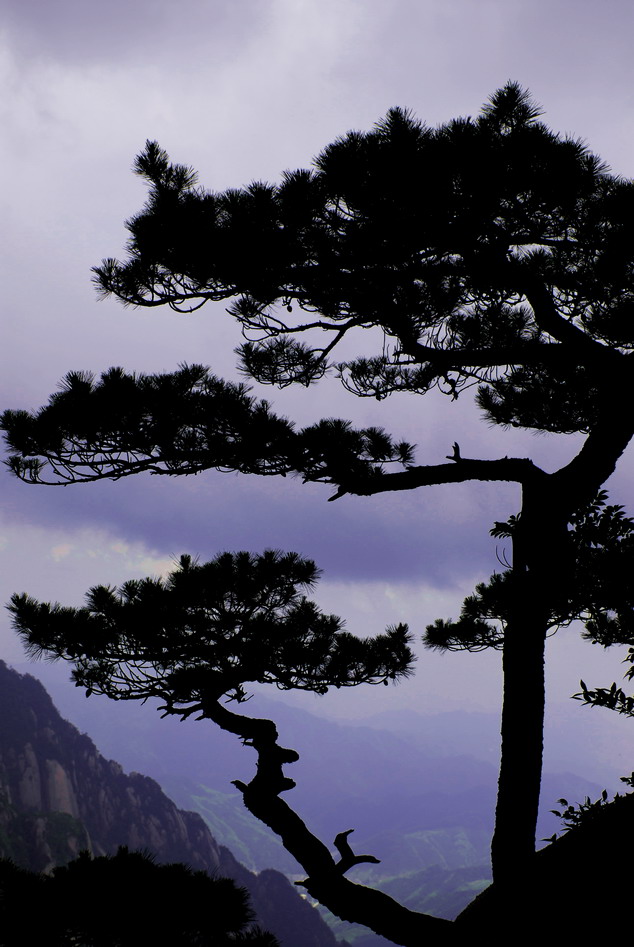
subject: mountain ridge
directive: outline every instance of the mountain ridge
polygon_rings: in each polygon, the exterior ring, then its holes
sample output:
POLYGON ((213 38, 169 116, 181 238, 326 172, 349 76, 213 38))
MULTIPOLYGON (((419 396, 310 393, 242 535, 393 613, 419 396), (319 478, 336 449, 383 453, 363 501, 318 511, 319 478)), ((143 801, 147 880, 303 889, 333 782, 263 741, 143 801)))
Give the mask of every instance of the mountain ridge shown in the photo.
POLYGON ((0 856, 11 858, 20 866, 38 872, 67 862, 85 848, 95 855, 114 854, 119 846, 151 851, 159 863, 182 862, 194 869, 229 878, 248 890, 260 925, 275 934, 285 947, 335 947, 336 939, 311 905, 299 895, 284 875, 269 869, 255 875, 240 864, 226 847, 217 843, 199 814, 178 809, 154 780, 137 772, 126 774, 120 764, 101 755, 91 739, 61 717, 43 685, 34 677, 17 673, 0 660, 0 856))

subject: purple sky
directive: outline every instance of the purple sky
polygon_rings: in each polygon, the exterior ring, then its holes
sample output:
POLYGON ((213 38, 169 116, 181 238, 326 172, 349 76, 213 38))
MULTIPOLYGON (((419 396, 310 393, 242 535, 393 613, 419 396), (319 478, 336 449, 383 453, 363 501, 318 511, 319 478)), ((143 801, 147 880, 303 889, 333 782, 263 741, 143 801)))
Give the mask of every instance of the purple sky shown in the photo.
MULTIPOLYGON (((552 128, 583 137, 618 173, 632 174, 634 137, 633 5, 624 0, 515 0, 232 0, 113 0, 103 7, 89 0, 5 0, 0 38, 0 68, 5 92, 2 105, 3 333, 0 405, 36 409, 70 368, 102 371, 113 364, 144 371, 173 370, 180 361, 203 362, 223 377, 236 377, 232 352, 240 337, 220 306, 186 317, 167 312, 125 310, 114 301, 98 302, 90 282, 90 268, 104 257, 123 254, 124 219, 141 208, 145 188, 129 169, 146 138, 157 139, 175 161, 195 166, 204 185, 216 189, 277 178, 283 169, 305 166, 329 141, 351 128, 369 128, 393 104, 409 107, 430 124, 476 112, 492 92, 512 77, 531 90, 552 128)), ((492 522, 517 510, 516 488, 474 484, 326 503, 328 488, 210 473, 193 479, 150 478, 66 489, 26 487, 5 477, 2 539, 2 601, 15 590, 78 605, 88 585, 164 571, 185 550, 206 558, 224 549, 280 547, 314 558, 325 572, 316 598, 348 619, 350 630, 368 634, 398 620, 417 630, 436 617, 456 616, 463 595, 496 568, 495 544, 487 535, 492 522)), ((572 455, 578 440, 493 431, 463 402, 405 396, 382 405, 355 400, 332 383, 305 391, 263 392, 281 412, 303 424, 328 414, 379 425, 418 444, 417 462, 441 463, 456 439, 467 457, 530 456, 550 470, 572 455)), ((413 681, 394 689, 370 690, 371 705, 400 706, 500 706, 498 655, 422 655, 413 681)), ((549 684, 553 700, 562 700, 575 690, 580 676, 599 685, 620 676, 619 658, 577 643, 571 630, 551 645, 549 684)), ((631 451, 614 479, 612 496, 633 508, 631 451)), ((349 693, 328 698, 331 711, 357 713, 369 698, 349 693)), ((3 618, 0 651, 10 661, 22 654, 3 618)))

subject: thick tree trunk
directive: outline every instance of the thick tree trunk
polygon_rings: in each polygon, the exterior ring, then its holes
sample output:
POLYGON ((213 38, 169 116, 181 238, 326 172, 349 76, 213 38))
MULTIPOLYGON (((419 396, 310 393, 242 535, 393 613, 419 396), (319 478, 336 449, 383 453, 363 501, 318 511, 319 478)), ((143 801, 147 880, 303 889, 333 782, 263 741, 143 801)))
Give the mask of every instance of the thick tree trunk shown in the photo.
POLYGON ((484 944, 505 947, 517 943, 553 945, 602 944, 628 944, 631 940, 631 908, 634 871, 626 855, 634 846, 634 795, 628 793, 602 808, 595 816, 543 848, 531 859, 519 891, 509 890, 509 885, 491 885, 467 906, 455 922, 456 941, 463 946, 484 944))
POLYGON ((504 690, 501 731, 502 740, 495 827, 491 850, 493 878, 495 882, 517 881, 517 874, 534 853, 542 767, 545 690, 544 679, 544 651, 546 624, 542 609, 533 607, 533 602, 520 600, 517 606, 525 606, 524 614, 518 614, 506 629, 503 656, 504 690))
POLYGON ((553 496, 541 485, 524 486, 522 511, 513 540, 513 585, 503 649, 503 701, 501 727, 501 754, 495 827, 492 843, 492 869, 494 881, 502 883, 516 882, 518 875, 534 853, 542 770, 545 699, 544 651, 550 612, 549 604, 558 584, 565 585, 567 523, 553 511, 553 496))

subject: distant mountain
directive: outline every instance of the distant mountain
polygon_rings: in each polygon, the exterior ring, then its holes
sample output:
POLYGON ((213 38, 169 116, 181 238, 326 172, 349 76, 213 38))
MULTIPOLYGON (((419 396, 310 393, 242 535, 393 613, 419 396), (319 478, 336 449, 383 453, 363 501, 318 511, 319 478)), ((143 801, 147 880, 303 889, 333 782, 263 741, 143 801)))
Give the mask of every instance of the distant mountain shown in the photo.
MULTIPOLYGON (((456 908, 449 887, 473 896, 487 880, 497 775, 496 760, 475 756, 497 739, 487 715, 419 715, 405 715, 400 732, 393 732, 373 719, 374 728, 333 722, 257 694, 248 705, 249 714, 268 716, 277 722, 282 744, 298 749, 300 760, 287 770, 298 783, 287 799, 327 844, 342 830, 355 828, 355 849, 374 854, 382 860, 378 866, 358 866, 353 879, 384 888, 399 884, 429 910, 448 918, 456 908), (436 872, 457 872, 474 868, 477 882, 472 890, 460 875, 448 875, 441 885, 436 872), (452 753, 448 717, 452 717, 454 730, 464 728, 452 753), (475 754, 465 752, 472 745, 475 754)), ((94 697, 86 701, 82 691, 62 683, 56 667, 37 665, 53 679, 49 685, 66 714, 128 767, 148 772, 180 806, 200 812, 216 838, 233 850, 251 870, 271 866, 293 877, 299 868, 274 836, 244 809, 240 794, 230 785, 233 779, 249 780, 254 770, 254 752, 207 721, 161 719, 154 708, 94 697)), ((570 774, 546 775, 544 779, 544 815, 539 824, 539 837, 548 837, 560 829, 560 822, 549 811, 562 795, 572 801, 599 795, 603 787, 570 774)), ((464 894, 457 894, 458 903, 464 904, 464 894)))
MULTIPOLYGON (((630 772, 632 729, 631 721, 604 710, 583 707, 576 701, 570 700, 549 705, 545 724, 544 769, 552 773, 582 773, 590 782, 600 783, 615 791, 620 787, 619 777, 630 772)), ((410 740, 426 752, 442 756, 470 755, 497 766, 500 752, 500 714, 459 710, 424 713, 392 709, 364 719, 364 725, 382 731, 388 731, 410 740)))
MULTIPOLYGON (((277 718, 284 742, 298 747, 304 758, 295 768, 300 781, 319 775, 317 784, 293 791, 298 809, 308 802, 320 810, 315 821, 329 830, 356 827, 373 843, 384 843, 381 866, 357 866, 353 877, 375 883, 416 909, 453 917, 476 892, 481 891, 455 922, 468 939, 502 944, 515 940, 569 942, 604 939, 606 932, 624 940, 629 932, 632 872, 627 859, 634 833, 634 794, 586 811, 582 826, 539 851, 523 875, 486 888, 487 869, 470 861, 481 846, 475 830, 487 832, 491 817, 485 811, 493 787, 486 782, 494 768, 482 761, 426 753, 408 737, 334 724, 259 698, 248 709, 277 718), (341 798, 341 812, 326 799, 341 798), (440 784, 450 786, 444 801, 440 784), (422 795, 416 808, 417 787, 422 795)), ((33 678, 22 678, 0 663, 0 853, 8 851, 26 864, 39 857, 41 864, 68 857, 87 841, 96 852, 108 846, 108 831, 118 823, 124 828, 122 842, 164 843, 165 858, 178 849, 193 862, 209 860, 250 888, 262 925, 274 930, 288 945, 334 945, 333 935, 313 925, 315 911, 298 897, 293 886, 275 871, 264 871, 255 879, 213 840, 198 817, 178 811, 149 778, 123 775, 120 767, 101 758, 90 740, 60 718, 42 687, 33 678), (162 830, 164 816, 175 829, 176 837, 162 830), (283 935, 268 918, 287 923, 283 935)), ((82 700, 82 706, 96 708, 113 741, 167 769, 174 764, 223 787, 192 783, 199 797, 206 797, 211 812, 215 793, 230 797, 226 782, 236 775, 248 775, 253 762, 250 750, 214 741, 214 728, 159 719, 157 714, 96 699, 82 700)), ((577 780, 577 796, 566 788, 566 776, 557 776, 546 790, 571 799, 598 795, 598 787, 577 780)), ((357 947, 386 947, 384 942, 360 928, 351 929, 335 928, 357 947)), ((231 808, 228 803, 217 818, 234 832, 238 823, 230 825, 231 808)), ((356 850, 373 851, 372 845, 359 844, 356 850)))
POLYGON ((0 857, 11 857, 18 865, 37 872, 67 862, 85 848, 97 855, 115 853, 119 846, 151 851, 160 863, 182 862, 195 869, 231 878, 249 891, 260 925, 274 933, 285 947, 335 947, 335 938, 318 914, 281 873, 267 869, 255 875, 238 862, 229 850, 215 841, 199 814, 178 809, 153 779, 134 773, 126 775, 120 765, 101 756, 92 741, 60 716, 41 683, 31 676, 22 676, 0 661, 0 857))
MULTIPOLYGON (((337 724, 258 695, 248 704, 249 712, 272 717, 278 726, 283 744, 297 748, 301 759, 288 770, 298 784, 288 800, 327 843, 342 829, 355 828, 355 844, 383 859, 386 873, 392 876, 437 864, 453 868, 477 864, 487 860, 495 793, 495 767, 472 757, 446 758, 413 749, 409 739, 363 727, 337 724)), ((179 805, 200 812, 217 838, 237 851, 250 868, 275 867, 293 876, 299 869, 278 841, 243 808, 240 794, 231 786, 232 779, 251 779, 256 754, 207 721, 161 719, 154 708, 93 697, 86 701, 81 690, 54 683, 52 674, 48 685, 67 715, 128 768, 144 771, 156 779, 179 805)), ((37 666, 37 671, 51 671, 50 666, 37 666)))

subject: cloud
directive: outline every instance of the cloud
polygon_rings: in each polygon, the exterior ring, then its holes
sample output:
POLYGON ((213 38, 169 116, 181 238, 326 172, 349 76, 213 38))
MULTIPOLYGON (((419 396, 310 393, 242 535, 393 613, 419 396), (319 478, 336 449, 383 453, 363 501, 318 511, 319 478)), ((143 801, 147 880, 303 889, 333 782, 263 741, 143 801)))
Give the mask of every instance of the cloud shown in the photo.
POLYGON ((177 5, 167 0, 135 0, 134 4, 121 0, 109 0, 107 6, 96 0, 50 0, 46 2, 23 3, 18 0, 7 0, 3 8, 5 28, 22 55, 34 58, 68 60, 82 64, 103 61, 126 64, 139 58, 154 58, 167 65, 184 57, 185 51, 203 45, 214 58, 226 56, 228 37, 247 39, 267 18, 267 7, 256 0, 243 0, 238 4, 229 0, 185 0, 177 5))
MULTIPOLYGON (((141 541, 129 541, 116 536, 115 531, 71 524, 53 526, 5 523, 0 538, 0 602, 7 602, 14 592, 25 592, 43 601, 57 601, 65 605, 83 606, 85 593, 93 586, 99 584, 118 586, 128 579, 165 575, 175 567, 174 558, 141 541), (48 556, 46 569, 31 567, 40 561, 44 550, 59 552, 48 556)), ((325 574, 311 595, 324 611, 341 616, 352 633, 365 637, 381 633, 389 624, 408 622, 418 642, 426 623, 456 613, 460 600, 471 588, 472 576, 452 588, 440 589, 425 574, 393 582, 383 576, 342 580, 325 574)), ((447 699, 445 707, 467 703, 495 706, 499 692, 499 655, 446 657, 423 651, 419 643, 415 647, 421 655, 416 667, 416 682, 404 681, 395 688, 379 688, 383 706, 432 706, 444 682, 451 678, 454 687, 465 689, 465 697, 455 701, 447 699), (466 687, 467 679, 478 668, 477 686, 466 687)), ((333 692, 328 701, 328 711, 346 713, 346 707, 356 714, 364 707, 376 710, 376 689, 363 688, 353 699, 333 692)), ((0 614, 0 654, 5 660, 22 661, 22 648, 16 635, 12 632, 8 613, 0 614)))
MULTIPOLYGON (((142 476, 114 483, 101 483, 63 487, 27 486, 16 481, 6 482, 7 523, 78 530, 83 524, 106 532, 112 540, 133 543, 136 539, 170 557, 186 552, 208 558, 224 550, 278 548, 297 551, 315 560, 330 578, 364 579, 379 578, 398 582, 425 579, 446 587, 473 573, 473 562, 484 562, 483 576, 495 568, 494 545, 487 534, 494 517, 488 504, 480 504, 475 490, 464 487, 442 487, 370 498, 347 496, 333 503, 326 502, 333 488, 304 484, 292 479, 268 481, 211 472, 203 476, 181 480, 142 476)), ((514 509, 512 502, 506 510, 496 497, 495 512, 499 519, 514 509)))
POLYGON ((7 660, 22 660, 22 648, 10 625, 10 616, 1 606, 9 601, 12 594, 25 592, 43 601, 58 601, 66 605, 81 606, 88 588, 98 584, 118 585, 131 578, 164 575, 174 567, 173 560, 137 540, 126 542, 114 538, 112 532, 83 525, 12 522, 5 518, 0 527, 0 655, 7 660))
MULTIPOLYGON (((521 490, 516 484, 484 483, 449 484, 365 497, 346 495, 332 504, 327 501, 334 488, 320 484, 303 484, 296 478, 267 478, 209 471, 194 477, 136 476, 120 480, 63 487, 29 486, 8 477, 5 482, 5 508, 10 522, 78 529, 84 524, 111 534, 113 541, 141 542, 169 557, 186 552, 208 558, 224 550, 278 548, 297 551, 315 560, 329 580, 378 580, 402 583, 425 581, 441 588, 455 588, 467 577, 487 578, 510 554, 507 543, 492 540, 488 534, 494 522, 518 511, 521 490)), ((548 472, 566 463, 581 445, 578 437, 536 436, 516 430, 505 432, 482 423, 472 405, 461 398, 457 403, 438 395, 397 397, 382 403, 343 397, 337 385, 319 385, 302 394, 269 392, 281 413, 296 417, 300 425, 331 414, 350 415, 357 425, 382 424, 396 437, 419 441, 415 459, 422 464, 443 464, 454 440, 459 441, 463 456, 486 459, 506 456, 531 457, 548 472)), ((615 477, 614 502, 628 502, 631 498, 631 448, 615 477)))
POLYGON ((56 563, 63 559, 67 558, 73 549, 72 544, 65 542, 53 546, 50 552, 51 557, 56 563))
MULTIPOLYGON (((390 4, 373 0, 138 0, 101 5, 88 0, 8 1, 0 45, 0 79, 6 92, 0 110, 4 131, 0 157, 4 172, 3 323, 2 407, 37 408, 69 369, 102 370, 114 364, 145 371, 173 370, 179 361, 202 362, 227 378, 235 374, 233 349, 241 337, 218 305, 187 319, 167 311, 131 312, 110 301, 97 304, 90 282, 90 267, 109 255, 122 255, 125 236, 123 221, 141 207, 146 191, 128 169, 146 138, 157 138, 175 160, 198 168, 202 184, 216 190, 258 179, 276 180, 284 167, 305 166, 328 142, 351 127, 368 128, 394 103, 409 106, 431 124, 476 111, 494 89, 513 76, 533 91, 552 126, 584 137, 619 170, 629 171, 632 131, 631 3, 612 3, 619 16, 596 16, 596 4, 585 0, 481 0, 395 0, 390 4)), ((376 602, 377 588, 392 588, 392 600, 416 609, 416 588, 448 595, 459 606, 464 588, 496 567, 495 546, 487 534, 492 522, 518 510, 517 488, 477 484, 326 503, 328 487, 211 474, 187 480, 148 478, 65 489, 30 488, 4 477, 3 487, 11 550, 21 549, 10 570, 20 588, 29 580, 63 594, 71 566, 82 582, 123 581, 127 569, 146 575, 182 551, 209 557, 224 549, 279 547, 312 556, 325 571, 324 582, 344 583, 345 596, 376 602), (28 547, 20 545, 20 532, 30 535, 28 547)), ((465 457, 531 456, 549 471, 570 457, 579 441, 492 430, 480 422, 468 402, 408 397, 378 405, 347 398, 335 382, 305 391, 258 391, 301 425, 329 415, 379 425, 418 444, 418 463, 441 463, 457 439, 465 457)), ((631 501, 631 449, 615 478, 618 502, 631 501)))

